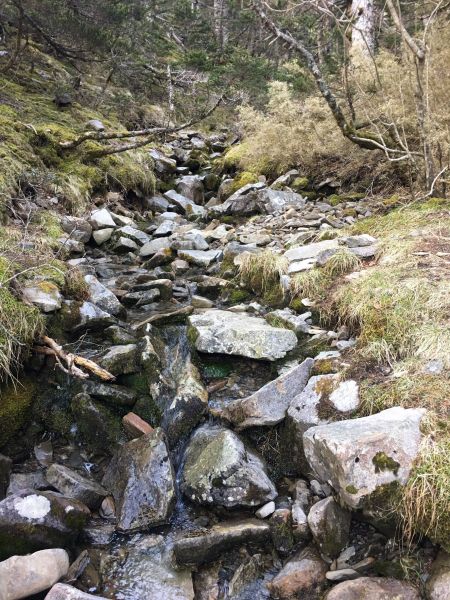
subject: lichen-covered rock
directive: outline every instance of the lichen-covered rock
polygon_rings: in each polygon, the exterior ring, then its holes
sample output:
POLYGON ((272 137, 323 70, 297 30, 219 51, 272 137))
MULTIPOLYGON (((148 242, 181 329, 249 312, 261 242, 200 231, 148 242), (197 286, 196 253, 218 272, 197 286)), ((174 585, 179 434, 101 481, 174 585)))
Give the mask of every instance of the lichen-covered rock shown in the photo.
POLYGON ((342 582, 333 587, 325 596, 324 600, 420 600, 420 595, 418 591, 412 584, 394 579, 375 577, 362 577, 355 580, 342 582))
POLYGON ((309 358, 300 364, 267 384, 251 395, 246 398, 236 400, 230 403, 220 412, 220 416, 232 423, 238 430, 254 426, 272 426, 280 422, 284 419, 290 403, 303 389, 307 383, 314 360, 309 358))
POLYGON ((359 397, 358 386, 354 380, 342 381, 338 375, 329 374, 311 377, 303 390, 292 399, 286 414, 285 431, 283 438, 285 442, 287 455, 294 471, 302 473, 306 471, 306 466, 303 447, 303 434, 310 428, 314 426, 327 423, 332 417, 340 413, 348 413, 357 408, 359 404, 359 397))
POLYGON ((181 259, 185 260, 189 263, 201 267, 207 267, 211 264, 220 260, 222 256, 222 252, 219 248, 215 250, 179 250, 178 255, 181 259))
POLYGON ((69 557, 66 551, 60 548, 43 550, 24 556, 13 556, 0 563, 0 600, 18 600, 47 590, 67 573, 69 566, 69 557))
POLYGON ((197 430, 191 439, 185 453, 183 470, 181 480, 181 489, 186 496, 193 501, 202 504, 223 506, 229 508, 239 506, 257 506, 274 499, 277 494, 276 489, 267 474, 264 463, 257 455, 246 448, 240 438, 230 430, 217 426, 206 425, 197 430))
POLYGON ((310 428, 303 435, 304 449, 307 461, 320 480, 331 484, 345 504, 354 509, 363 507, 367 500, 377 491, 387 491, 391 483, 403 485, 407 482, 413 462, 417 455, 421 438, 420 423, 426 411, 422 409, 405 409, 398 406, 367 417, 331 423, 310 428))
POLYGON ((246 543, 263 544, 267 542, 270 538, 270 527, 266 522, 255 519, 246 520, 223 522, 193 536, 188 535, 175 540, 174 545, 174 554, 178 564, 196 565, 212 561, 225 552, 233 547, 242 545, 246 543))
POLYGON ((60 309, 62 304, 62 296, 58 288, 54 283, 47 281, 36 281, 36 282, 25 285, 22 290, 22 296, 25 302, 31 303, 36 306, 42 311, 46 313, 53 312, 60 309))
POLYGON ((339 506, 332 497, 328 497, 314 504, 311 508, 308 514, 307 520, 315 542, 322 554, 331 559, 337 558, 342 550, 346 545, 348 541, 351 521, 351 516, 349 511, 339 506))
POLYGON ((77 500, 65 497, 53 492, 29 490, 8 496, 0 504, 0 559, 5 559, 15 554, 21 554, 47 548, 67 547, 74 544, 90 512, 86 506, 77 500))
POLYGON ((116 296, 93 275, 85 275, 85 281, 88 287, 89 293, 89 300, 101 309, 112 315, 116 316, 123 312, 123 308, 116 296))
POLYGON ((100 505, 102 501, 108 494, 107 490, 97 483, 80 475, 79 473, 63 465, 57 464, 53 464, 47 469, 46 476, 47 481, 57 490, 68 497, 78 499, 91 509, 97 509, 100 505))
POLYGON ((314 600, 320 598, 323 590, 326 584, 326 573, 328 569, 327 565, 321 558, 313 546, 309 546, 298 553, 285 564, 283 568, 267 586, 270 591, 272 597, 282 600, 293 600, 296 598, 308 598, 308 600, 314 600))
POLYGON ((106 488, 111 490, 115 500, 118 519, 118 530, 126 532, 136 531, 166 523, 172 511, 175 499, 174 472, 168 452, 165 436, 161 429, 157 429, 129 442, 120 447, 114 456, 106 472, 102 483, 106 488))
POLYGON ((208 353, 217 353, 235 355, 258 359, 263 359, 272 361, 283 357, 297 345, 297 338, 294 332, 286 329, 272 327, 264 319, 222 310, 210 309, 200 314, 196 314, 189 317, 189 322, 191 329, 190 335, 198 351, 208 353))

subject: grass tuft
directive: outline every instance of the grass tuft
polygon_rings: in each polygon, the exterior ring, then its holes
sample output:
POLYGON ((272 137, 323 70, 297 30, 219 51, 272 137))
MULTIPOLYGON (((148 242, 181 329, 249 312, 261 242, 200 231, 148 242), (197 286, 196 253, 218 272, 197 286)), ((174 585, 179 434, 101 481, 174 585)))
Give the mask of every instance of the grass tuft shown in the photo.
POLYGON ((283 291, 280 281, 280 277, 287 272, 288 262, 286 258, 277 254, 270 250, 265 250, 257 254, 247 253, 243 255, 241 264, 239 268, 239 273, 242 283, 256 294, 261 296, 268 300, 270 304, 277 304, 279 300, 283 298, 283 291))

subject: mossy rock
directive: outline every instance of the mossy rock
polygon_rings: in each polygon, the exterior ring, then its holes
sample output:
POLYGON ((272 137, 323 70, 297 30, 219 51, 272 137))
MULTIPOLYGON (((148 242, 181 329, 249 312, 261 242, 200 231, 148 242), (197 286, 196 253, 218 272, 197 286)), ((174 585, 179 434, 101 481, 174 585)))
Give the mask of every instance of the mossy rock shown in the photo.
POLYGON ((345 202, 345 197, 341 195, 333 194, 329 196, 328 195, 327 202, 332 206, 337 206, 342 203, 345 202))
POLYGON ((226 295, 226 300, 228 304, 233 305, 239 304, 248 300, 252 295, 246 290, 237 288, 228 291, 226 295))
POLYGON ((121 435, 121 417, 115 414, 109 409, 98 402, 93 400, 88 394, 80 393, 75 396, 71 402, 71 409, 79 431, 88 446, 95 449, 107 451, 112 453, 119 443, 121 435))
POLYGON ((230 195, 234 193, 246 185, 258 182, 258 176, 254 173, 248 171, 244 171, 237 175, 234 180, 230 190, 230 195))
POLYGON ((307 177, 296 177, 290 186, 294 191, 299 192, 305 190, 308 186, 309 185, 309 181, 307 177))
POLYGON ((26 425, 31 415, 31 409, 37 384, 30 379, 21 379, 20 383, 14 384, 10 383, 7 387, 3 387, 0 392, 0 420, 1 424, 0 435, 0 448, 4 446, 20 429, 26 425))
POLYGON ((159 427, 161 422, 162 416, 161 411, 154 401, 150 395, 140 396, 137 401, 133 408, 133 412, 139 416, 153 427, 159 427))

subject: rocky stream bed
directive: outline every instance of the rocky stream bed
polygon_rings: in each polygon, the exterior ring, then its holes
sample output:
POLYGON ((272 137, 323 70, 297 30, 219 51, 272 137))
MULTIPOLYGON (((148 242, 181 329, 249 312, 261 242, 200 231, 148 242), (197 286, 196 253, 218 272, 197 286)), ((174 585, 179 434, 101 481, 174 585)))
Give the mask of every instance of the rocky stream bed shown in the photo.
MULTIPOLYGON (((419 599, 425 586, 431 599, 448 599, 449 564, 427 540, 412 549, 422 568, 411 581, 403 580, 405 553, 395 538, 396 521, 382 510, 388 496, 406 482, 420 442, 423 410, 395 407, 373 416, 354 418, 360 402, 358 383, 343 376, 347 351, 356 344, 344 327, 336 331, 321 330, 309 309, 315 299, 305 299, 301 307, 274 309, 254 301, 233 276, 246 255, 269 249, 286 257, 289 274, 281 276, 279 293, 289 296, 290 275, 323 265, 343 247, 364 261, 376 255, 377 240, 367 235, 336 238, 333 232, 371 213, 370 201, 350 198, 336 206, 320 192, 314 200, 301 193, 301 175, 293 170, 268 187, 265 182, 251 183, 232 193, 233 178, 218 178, 208 165, 200 169, 194 158, 199 150, 217 158, 226 147, 226 135, 206 138, 186 133, 170 143, 168 155, 152 151, 161 179, 176 181, 165 193, 140 201, 141 209, 130 208, 112 191, 87 218, 61 217, 66 237, 60 241, 72 255, 67 264, 81 270, 89 292, 84 300, 66 299, 55 285, 38 278, 23 290, 24 297, 48 315, 49 334, 68 351, 92 360, 114 376, 114 382, 71 377, 55 367, 55 358, 36 354, 25 369, 24 381, 38 381, 31 424, 4 447, 0 466, 0 600, 34 597, 50 600, 80 600, 100 597, 121 600, 190 600, 294 598, 338 600, 363 599, 419 599)), ((330 194, 331 181, 321 187, 330 194)))

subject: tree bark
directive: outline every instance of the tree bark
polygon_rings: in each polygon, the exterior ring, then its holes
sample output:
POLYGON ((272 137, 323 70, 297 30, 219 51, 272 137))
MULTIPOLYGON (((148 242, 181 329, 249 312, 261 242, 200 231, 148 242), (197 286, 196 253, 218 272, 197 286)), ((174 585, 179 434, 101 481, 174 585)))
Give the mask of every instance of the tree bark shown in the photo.
POLYGON ((229 9, 228 0, 214 0, 213 10, 214 14, 214 28, 217 42, 219 47, 221 51, 223 51, 228 42, 229 34, 228 23, 229 13, 229 9))
POLYGON ((350 58, 352 65, 358 66, 372 62, 375 49, 375 11, 374 0, 352 0, 350 8, 350 16, 352 21, 351 40, 350 58))

